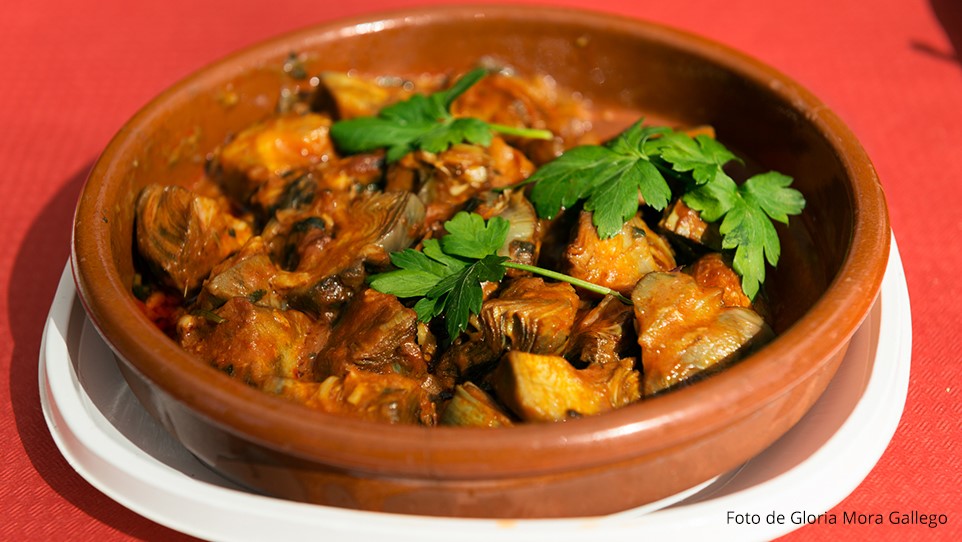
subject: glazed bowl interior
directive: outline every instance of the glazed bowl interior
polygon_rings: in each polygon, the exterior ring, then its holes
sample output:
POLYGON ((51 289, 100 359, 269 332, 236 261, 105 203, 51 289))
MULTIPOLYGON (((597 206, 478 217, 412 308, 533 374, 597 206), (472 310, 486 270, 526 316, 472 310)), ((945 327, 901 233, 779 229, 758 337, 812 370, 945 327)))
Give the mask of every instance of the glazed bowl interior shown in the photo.
MULTIPOLYGON (((817 399, 877 294, 887 258, 889 235, 884 199, 870 161, 849 130, 814 96, 780 73, 734 51, 692 35, 635 20, 559 9, 490 6, 434 8, 331 23, 289 34, 231 56, 200 71, 159 95, 120 130, 93 169, 79 202, 75 223, 73 265, 82 301, 145 406, 196 455, 233 479, 288 498, 379 509, 356 495, 342 503, 295 480, 305 471, 329 468, 363 478, 453 480, 466 489, 474 482, 535 478, 571 471, 588 472, 646 459, 672 466, 671 457, 689 453, 692 475, 667 478, 649 495, 670 494, 739 465, 787 431, 817 399), (777 270, 769 270, 768 288, 777 339, 727 371, 682 389, 608 414, 556 424, 535 424, 500 430, 379 426, 326 414, 254 390, 197 361, 161 332, 140 311, 131 292, 135 271, 132 259, 133 199, 147 183, 187 184, 203 173, 207 155, 231 134, 273 113, 280 91, 296 84, 282 68, 291 52, 300 56, 309 74, 325 70, 398 75, 463 72, 486 58, 514 67, 520 74, 548 74, 562 87, 578 91, 599 111, 598 129, 611 133, 640 118, 677 125, 712 125, 719 139, 762 169, 786 172, 808 201, 804 213, 779 229, 783 255, 777 270), (286 480, 258 483, 250 473, 269 468, 286 480), (725 439, 729 444, 706 453, 706 439, 725 439)), ((626 507, 650 497, 635 497, 626 507)))

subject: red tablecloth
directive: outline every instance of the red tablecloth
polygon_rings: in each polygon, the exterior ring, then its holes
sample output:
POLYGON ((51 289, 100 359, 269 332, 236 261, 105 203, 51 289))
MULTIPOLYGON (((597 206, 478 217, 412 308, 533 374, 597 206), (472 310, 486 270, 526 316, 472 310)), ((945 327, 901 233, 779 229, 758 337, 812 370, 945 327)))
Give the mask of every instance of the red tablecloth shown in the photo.
MULTIPOLYGON (((264 2, 165 0, 70 2, 62 0, 5 0, 0 8, 0 207, 0 410, 0 540, 125 539, 175 540, 183 536, 145 519, 108 499, 74 472, 58 452, 44 423, 38 396, 37 365, 42 326, 67 255, 72 211, 85 175, 107 141, 134 112, 160 90, 199 67, 238 48, 288 30, 339 17, 390 8, 435 3, 425 0, 357 0, 350 2, 279 0, 264 2)), ((885 188, 912 299, 914 345, 909 396, 897 433, 879 463, 861 485, 834 510, 887 514, 895 509, 947 514, 950 523, 935 530, 920 526, 806 526, 785 538, 791 540, 877 539, 881 540, 958 539, 962 531, 962 494, 960 328, 959 280, 952 270, 960 268, 962 145, 962 3, 955 0, 896 0, 872 3, 863 0, 554 0, 546 3, 585 7, 653 20, 699 33, 746 52, 790 75, 823 99, 855 131, 875 163, 885 188)))

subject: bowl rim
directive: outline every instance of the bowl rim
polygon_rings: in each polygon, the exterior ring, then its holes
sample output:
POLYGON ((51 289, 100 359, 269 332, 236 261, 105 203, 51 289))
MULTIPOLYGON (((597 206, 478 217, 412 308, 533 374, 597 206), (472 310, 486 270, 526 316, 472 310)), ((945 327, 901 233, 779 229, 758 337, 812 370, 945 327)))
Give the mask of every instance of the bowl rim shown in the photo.
POLYGON ((879 291, 889 248, 890 232, 884 194, 870 159, 847 126, 808 90, 773 68, 735 49, 689 32, 645 20, 573 8, 520 5, 448 5, 395 10, 338 19, 289 32, 239 50, 196 71, 164 90, 136 113, 111 140, 90 172, 75 211, 71 263, 81 302, 98 332, 125 365, 215 426, 267 448, 352 471, 432 478, 491 479, 542 474, 573 469, 588 469, 667 449, 719 430, 790 391, 791 383, 814 374, 821 366, 805 359, 826 360, 840 353, 868 313, 879 291), (823 295, 801 318, 760 351, 724 371, 687 388, 600 415, 554 424, 525 424, 495 431, 473 428, 377 425, 317 411, 245 386, 200 363, 152 325, 136 338, 123 331, 133 325, 149 324, 106 259, 97 255, 110 244, 108 228, 96 225, 109 216, 102 203, 106 180, 120 167, 115 159, 133 144, 131 135, 143 122, 176 104, 185 90, 245 69, 245 59, 285 56, 294 42, 307 47, 312 43, 389 28, 472 20, 477 18, 570 21, 573 16, 583 24, 639 36, 720 64, 735 74, 763 86, 802 113, 830 145, 849 177, 855 227, 846 258, 823 295), (271 439, 276 427, 285 427, 290 438, 281 444, 271 439), (745 384, 771 393, 747 395, 734 392, 745 384), (771 371, 766 365, 776 358, 787 367, 784 372, 771 371), (605 454, 599 457, 597 442, 606 441, 605 454), (497 451, 518 450, 514 460, 497 451), (381 449, 388 438, 392 448, 381 449))

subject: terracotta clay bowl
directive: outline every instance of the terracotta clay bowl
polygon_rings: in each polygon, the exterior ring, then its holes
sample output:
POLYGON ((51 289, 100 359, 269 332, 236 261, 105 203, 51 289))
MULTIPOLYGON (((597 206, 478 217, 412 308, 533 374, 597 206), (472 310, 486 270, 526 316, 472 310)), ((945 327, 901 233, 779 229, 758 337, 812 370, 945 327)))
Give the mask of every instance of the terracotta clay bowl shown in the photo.
POLYGON ((793 426, 822 394, 844 356, 849 341, 874 302, 885 269, 890 233, 883 193, 869 159, 849 129, 813 95, 779 72, 728 48, 689 34, 632 19, 570 10, 511 6, 456 6, 386 14, 324 24, 265 42, 204 68, 160 94, 121 129, 92 170, 77 207, 72 262, 81 298, 95 326, 112 348, 133 391, 151 414, 199 459, 227 477, 259 491, 292 500, 385 512, 484 517, 550 517, 606 514, 658 500, 722 474, 758 454, 793 426), (270 114, 288 77, 281 68, 291 51, 302 55, 309 72, 356 69, 368 73, 414 74, 469 69, 483 56, 501 60, 528 74, 549 73, 562 86, 577 90, 616 120, 644 116, 686 125, 711 124, 724 143, 763 167, 793 176, 809 205, 781 231, 782 261, 768 279, 777 338, 762 350, 721 373, 674 392, 603 415, 554 424, 533 424, 500 430, 380 425, 321 413, 244 386, 184 352, 141 313, 131 292, 133 201, 140 188, 149 182, 184 183, 201 174, 205 156, 230 134, 270 114))

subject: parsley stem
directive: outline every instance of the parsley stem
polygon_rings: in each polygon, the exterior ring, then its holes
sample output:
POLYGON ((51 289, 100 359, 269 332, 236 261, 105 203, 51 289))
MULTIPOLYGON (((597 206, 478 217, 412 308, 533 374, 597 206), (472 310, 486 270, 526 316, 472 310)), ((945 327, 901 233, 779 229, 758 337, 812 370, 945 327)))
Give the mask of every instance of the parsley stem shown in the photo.
POLYGON ((550 270, 534 266, 509 261, 505 261, 502 265, 507 268, 512 268, 530 272, 554 279, 569 283, 587 290, 604 295, 612 295, 624 303, 629 305, 633 304, 631 300, 618 292, 609 288, 605 287, 550 270))
POLYGON ((514 135, 530 139, 550 140, 555 136, 552 132, 547 130, 526 128, 515 127, 494 123, 488 123, 488 125, 492 130, 509 135, 514 135))

